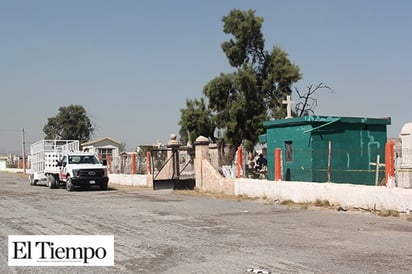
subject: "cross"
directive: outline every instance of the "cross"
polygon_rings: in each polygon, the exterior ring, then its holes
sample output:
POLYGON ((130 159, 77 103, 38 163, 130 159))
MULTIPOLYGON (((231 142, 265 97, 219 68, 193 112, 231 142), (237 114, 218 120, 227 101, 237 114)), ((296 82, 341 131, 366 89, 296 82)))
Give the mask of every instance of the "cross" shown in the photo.
POLYGON ((371 165, 377 166, 376 167, 375 184, 376 185, 378 185, 379 175, 379 169, 380 167, 384 167, 385 165, 384 163, 380 163, 380 156, 378 153, 376 163, 372 162, 368 163, 371 165))
POLYGON ((286 100, 283 100, 282 103, 283 104, 287 105, 287 114, 286 119, 290 118, 294 118, 292 116, 291 105, 295 102, 293 101, 292 101, 290 96, 288 95, 286 100))

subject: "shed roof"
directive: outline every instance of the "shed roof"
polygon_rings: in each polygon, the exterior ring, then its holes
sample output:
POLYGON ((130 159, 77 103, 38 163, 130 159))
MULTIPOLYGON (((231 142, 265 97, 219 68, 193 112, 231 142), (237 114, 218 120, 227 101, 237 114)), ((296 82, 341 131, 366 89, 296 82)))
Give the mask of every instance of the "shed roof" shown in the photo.
POLYGON ((121 143, 121 142, 115 140, 109 137, 104 137, 102 138, 86 142, 81 144, 83 146, 87 146, 96 144, 104 141, 108 141, 119 145, 120 147, 121 143))
POLYGON ((286 119, 274 120, 269 120, 264 122, 263 125, 265 128, 280 127, 290 126, 294 126, 302 124, 323 123, 331 123, 338 122, 356 124, 379 125, 391 125, 391 117, 378 118, 356 117, 349 117, 327 116, 304 116, 300 117, 286 119))

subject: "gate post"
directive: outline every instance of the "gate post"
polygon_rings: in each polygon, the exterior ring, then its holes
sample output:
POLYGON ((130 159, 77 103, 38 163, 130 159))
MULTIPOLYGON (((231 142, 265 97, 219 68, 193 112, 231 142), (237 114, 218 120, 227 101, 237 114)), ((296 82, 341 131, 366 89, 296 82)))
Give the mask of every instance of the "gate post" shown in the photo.
POLYGON ((170 139, 167 145, 167 147, 172 149, 172 154, 171 156, 173 157, 172 162, 172 175, 173 175, 171 179, 179 179, 180 174, 179 159, 179 151, 180 143, 175 139, 177 138, 176 134, 171 134, 170 137, 170 139))
POLYGON ((194 162, 195 176, 195 186, 200 190, 202 190, 203 186, 202 167, 202 160, 210 158, 209 157, 209 139, 203 136, 199 136, 196 140, 194 144, 195 146, 195 158, 194 162))

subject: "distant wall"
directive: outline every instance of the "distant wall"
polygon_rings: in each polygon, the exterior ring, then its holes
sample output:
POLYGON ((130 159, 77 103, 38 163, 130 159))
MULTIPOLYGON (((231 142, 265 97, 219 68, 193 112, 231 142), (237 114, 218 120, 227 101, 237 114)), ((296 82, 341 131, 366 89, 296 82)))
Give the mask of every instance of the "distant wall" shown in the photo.
POLYGON ((111 183, 124 185, 135 186, 152 187, 152 177, 149 175, 145 175, 133 174, 135 175, 127 174, 109 174, 109 184, 111 183))
POLYGON ((412 210, 412 189, 388 188, 384 186, 370 186, 346 184, 324 183, 292 182, 283 181, 279 182, 264 180, 240 179, 234 179, 234 191, 235 195, 243 195, 251 197, 265 197, 277 200, 291 200, 297 203, 314 202, 317 200, 327 200, 332 204, 347 207, 356 207, 381 210, 384 209, 391 209, 403 212, 408 212, 412 210))
POLYGON ((227 179, 222 176, 212 165, 209 161, 204 159, 202 162, 202 169, 201 171, 202 175, 202 179, 199 185, 196 181, 196 185, 199 189, 201 191, 205 192, 220 193, 228 195, 235 195, 234 179, 227 179))

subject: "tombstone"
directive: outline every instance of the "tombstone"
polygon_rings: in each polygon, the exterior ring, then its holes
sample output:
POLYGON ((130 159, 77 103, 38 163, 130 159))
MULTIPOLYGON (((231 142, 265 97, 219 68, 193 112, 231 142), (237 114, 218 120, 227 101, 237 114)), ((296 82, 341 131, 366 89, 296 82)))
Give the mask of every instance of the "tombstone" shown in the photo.
POLYGON ((407 123, 402 127, 400 135, 402 146, 401 150, 402 154, 402 157, 398 166, 397 175, 397 186, 404 188, 412 188, 412 123, 407 123))

